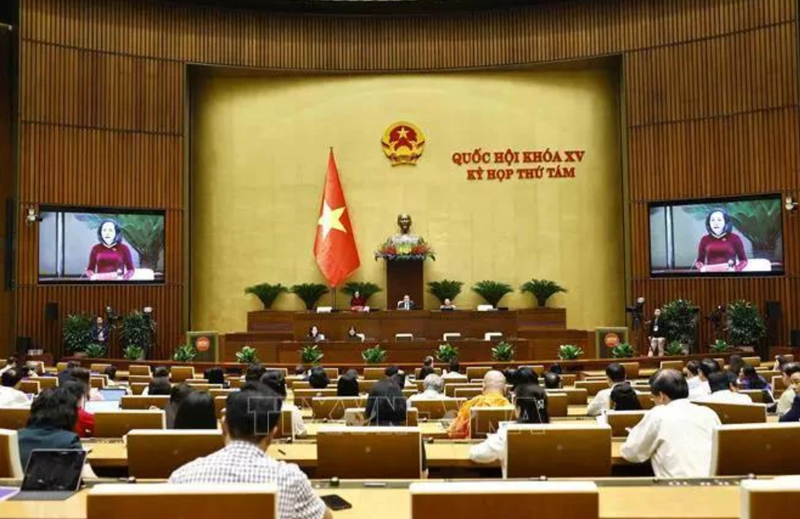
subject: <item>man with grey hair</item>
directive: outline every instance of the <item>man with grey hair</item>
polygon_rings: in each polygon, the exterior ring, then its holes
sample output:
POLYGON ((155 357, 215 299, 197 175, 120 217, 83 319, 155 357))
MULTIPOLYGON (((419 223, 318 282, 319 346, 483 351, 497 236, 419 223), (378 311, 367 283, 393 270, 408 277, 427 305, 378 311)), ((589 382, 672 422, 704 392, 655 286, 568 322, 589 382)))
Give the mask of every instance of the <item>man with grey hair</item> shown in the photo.
POLYGON ((421 393, 415 394, 409 397, 408 400, 409 405, 415 401, 424 400, 435 400, 448 399, 451 397, 447 397, 442 394, 444 387, 444 382, 440 376, 436 374, 430 374, 423 380, 423 385, 424 391, 421 393))

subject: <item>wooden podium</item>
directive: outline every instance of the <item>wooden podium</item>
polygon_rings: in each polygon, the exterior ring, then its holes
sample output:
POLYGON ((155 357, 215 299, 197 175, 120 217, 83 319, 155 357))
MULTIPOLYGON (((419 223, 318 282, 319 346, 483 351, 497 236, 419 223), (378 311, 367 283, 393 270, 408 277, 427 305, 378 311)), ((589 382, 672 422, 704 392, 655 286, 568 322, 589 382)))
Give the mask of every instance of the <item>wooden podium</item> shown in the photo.
POLYGON ((386 262, 387 309, 395 309, 398 301, 402 300, 404 295, 408 294, 412 300, 416 305, 416 309, 423 309, 424 305, 424 283, 423 268, 424 260, 388 260, 387 258, 386 262))

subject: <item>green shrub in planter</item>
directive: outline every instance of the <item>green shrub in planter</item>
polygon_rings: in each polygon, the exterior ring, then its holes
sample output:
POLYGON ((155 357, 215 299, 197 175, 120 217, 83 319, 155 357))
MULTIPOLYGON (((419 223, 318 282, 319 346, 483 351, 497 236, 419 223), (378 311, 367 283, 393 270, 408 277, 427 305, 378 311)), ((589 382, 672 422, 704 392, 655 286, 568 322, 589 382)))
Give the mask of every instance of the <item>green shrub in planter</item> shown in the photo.
POLYGON ((192 362, 195 358, 198 352, 191 344, 185 344, 178 347, 174 353, 173 360, 180 362, 192 362))
POLYGON ((446 343, 439 346, 437 350, 434 351, 436 358, 441 362, 448 363, 453 360, 457 359, 459 356, 459 349, 453 346, 448 343, 446 343))
POLYGON ((144 349, 138 346, 134 345, 128 345, 123 350, 123 358, 127 360, 140 360, 144 358, 144 349))
POLYGON ((548 299, 552 296, 558 293, 565 293, 568 291, 554 281, 533 279, 523 284, 520 288, 521 292, 531 293, 536 299, 539 307, 545 307, 548 299))
POLYGON ((491 349, 491 355, 493 360, 499 362, 508 362, 514 360, 515 354, 515 349, 513 345, 504 341, 499 343, 491 349))
POLYGON ((325 285, 317 283, 303 283, 294 285, 290 289, 290 291, 299 297, 303 302, 307 310, 313 310, 318 300, 324 295, 330 291, 325 285))
POLYGON ((729 342, 735 346, 744 346, 753 347, 758 345, 761 339, 765 336, 766 330, 764 321, 756 306, 744 300, 728 303, 727 314, 729 322, 728 335, 729 342))
POLYGON ((64 321, 62 327, 62 335, 64 344, 67 350, 73 353, 82 352, 93 342, 92 332, 93 316, 87 313, 69 314, 64 321))
POLYGON ((375 345, 374 347, 365 349, 361 352, 362 358, 366 364, 377 364, 385 362, 388 352, 380 347, 380 345, 375 345))
POLYGON ((488 280, 484 280, 473 285, 472 290, 486 300, 486 302, 496 308, 502 298, 507 294, 513 292, 513 288, 508 284, 500 282, 488 280))
POLYGON ((624 342, 618 344, 611 349, 610 353, 613 358, 629 358, 634 357, 635 351, 632 345, 628 343, 624 342))
POLYGON ((463 285, 462 281, 446 280, 428 282, 428 290, 442 305, 446 299, 448 299, 452 302, 460 293, 463 285))
POLYGON ((717 339, 711 346, 710 344, 709 351, 712 353, 722 353, 728 351, 729 347, 726 341, 722 339, 717 339))
POLYGON ((251 294, 256 296, 261 302, 265 310, 270 308, 276 299, 282 294, 288 292, 288 288, 279 283, 280 284, 274 284, 263 283, 245 288, 245 294, 251 294))
POLYGON ((105 358, 107 354, 106 347, 96 343, 92 343, 87 346, 84 350, 87 357, 92 358, 105 358))
POLYGON ((685 350, 683 345, 678 341, 676 340, 669 343, 665 348, 665 356, 681 356, 685 354, 685 350))
POLYGON ((558 358, 561 360, 575 360, 579 358, 584 355, 584 350, 576 345, 561 345, 559 348, 558 358))
POLYGON ((305 365, 309 364, 314 365, 318 365, 321 361, 324 355, 321 349, 316 345, 307 345, 300 350, 300 355, 301 363, 305 365))
POLYGON ((235 354, 238 362, 245 364, 255 364, 259 362, 256 349, 252 347, 245 345, 235 354))
POLYGON ((352 298, 357 290, 366 303, 368 303, 370 298, 377 293, 381 292, 382 290, 377 284, 370 282, 360 282, 352 281, 347 283, 342 287, 341 291, 352 298))

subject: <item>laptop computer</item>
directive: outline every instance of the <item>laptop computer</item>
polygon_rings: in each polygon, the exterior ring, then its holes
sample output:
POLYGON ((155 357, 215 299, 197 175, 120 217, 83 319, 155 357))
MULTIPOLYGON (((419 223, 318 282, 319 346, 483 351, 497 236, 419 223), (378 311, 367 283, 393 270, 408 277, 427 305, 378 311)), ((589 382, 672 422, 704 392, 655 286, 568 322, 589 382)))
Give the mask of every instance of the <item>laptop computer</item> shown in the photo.
POLYGON ((50 449, 41 449, 32 451, 26 467, 20 492, 8 499, 11 500, 61 501, 67 499, 75 493, 80 487, 82 470, 86 460, 87 452, 81 449, 72 450, 50 449))
POLYGON ((127 394, 127 390, 124 388, 102 388, 98 391, 103 397, 104 401, 119 401, 127 394))

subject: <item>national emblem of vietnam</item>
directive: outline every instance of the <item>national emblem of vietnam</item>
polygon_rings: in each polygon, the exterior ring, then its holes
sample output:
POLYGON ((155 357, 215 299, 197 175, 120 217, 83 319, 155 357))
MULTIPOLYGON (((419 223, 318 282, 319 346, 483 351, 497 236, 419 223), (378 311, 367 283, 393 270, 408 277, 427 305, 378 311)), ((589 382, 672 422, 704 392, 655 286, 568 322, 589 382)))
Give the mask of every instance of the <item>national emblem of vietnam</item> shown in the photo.
POLYGON ((425 137, 419 128, 408 122, 401 121, 389 125, 385 131, 382 138, 382 148, 387 157, 391 160, 392 166, 401 165, 416 165, 416 163, 424 151, 425 137))

